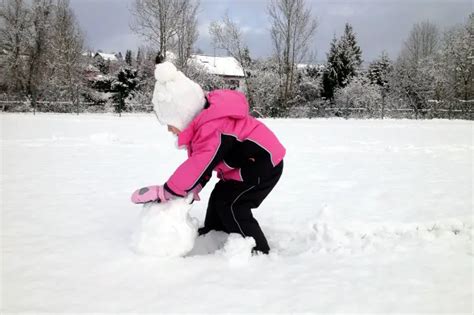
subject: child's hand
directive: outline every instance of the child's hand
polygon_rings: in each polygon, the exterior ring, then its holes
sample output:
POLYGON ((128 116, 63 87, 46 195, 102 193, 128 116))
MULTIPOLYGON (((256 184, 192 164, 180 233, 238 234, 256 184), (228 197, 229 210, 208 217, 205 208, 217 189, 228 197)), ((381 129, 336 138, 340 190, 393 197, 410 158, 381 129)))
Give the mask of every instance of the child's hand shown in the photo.
POLYGON ((137 204, 151 202, 167 202, 170 198, 170 194, 166 191, 165 191, 163 186, 158 186, 150 186, 141 188, 137 190, 132 194, 131 199, 132 202, 137 204))
POLYGON ((193 194, 193 201, 200 201, 200 198, 199 193, 202 189, 202 185, 200 184, 198 184, 194 189, 189 192, 191 194, 193 194))

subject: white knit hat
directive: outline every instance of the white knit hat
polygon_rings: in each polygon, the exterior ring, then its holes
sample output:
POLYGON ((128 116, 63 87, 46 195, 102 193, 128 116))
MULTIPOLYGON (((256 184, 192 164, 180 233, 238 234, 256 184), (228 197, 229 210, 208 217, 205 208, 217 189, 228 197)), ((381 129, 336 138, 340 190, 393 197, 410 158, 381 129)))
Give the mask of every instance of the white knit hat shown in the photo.
POLYGON ((196 83, 187 77, 170 62, 164 62, 156 65, 155 72, 155 77, 156 81, 152 101, 154 106, 154 110, 161 124, 174 126, 180 130, 184 130, 200 111, 204 108, 205 102, 205 96, 201 87, 196 83))

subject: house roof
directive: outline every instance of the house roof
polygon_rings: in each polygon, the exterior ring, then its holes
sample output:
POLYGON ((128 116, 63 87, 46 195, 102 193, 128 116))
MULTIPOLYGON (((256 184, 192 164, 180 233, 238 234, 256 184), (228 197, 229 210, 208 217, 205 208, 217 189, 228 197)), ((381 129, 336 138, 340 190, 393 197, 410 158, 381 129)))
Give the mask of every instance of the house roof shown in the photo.
POLYGON ((298 64, 297 65, 297 69, 298 69, 302 70, 300 69, 313 68, 324 69, 325 67, 325 65, 323 64, 306 64, 300 63, 298 64))
POLYGON ((220 57, 197 55, 192 55, 191 58, 199 64, 203 65, 207 69, 209 73, 217 75, 225 76, 229 76, 244 77, 244 72, 241 66, 237 60, 233 57, 220 57))
POLYGON ((97 52, 95 56, 99 55, 100 56, 105 60, 116 61, 118 61, 118 59, 116 55, 114 54, 109 54, 105 53, 97 52))

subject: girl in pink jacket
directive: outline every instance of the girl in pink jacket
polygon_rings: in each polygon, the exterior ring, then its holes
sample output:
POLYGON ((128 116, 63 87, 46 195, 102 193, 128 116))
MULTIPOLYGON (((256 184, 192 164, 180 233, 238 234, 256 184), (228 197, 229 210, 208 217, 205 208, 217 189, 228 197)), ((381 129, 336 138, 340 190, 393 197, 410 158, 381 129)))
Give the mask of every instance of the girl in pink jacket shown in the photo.
POLYGON ((155 74, 156 82, 153 98, 154 110, 160 122, 168 126, 168 130, 178 135, 178 146, 187 148, 188 158, 174 172, 164 185, 144 187, 134 192, 132 198, 133 203, 166 202, 172 198, 183 197, 190 193, 196 195, 204 187, 211 177, 213 170, 219 179, 210 196, 205 219, 204 226, 198 230, 201 235, 213 230, 222 231, 229 233, 238 233, 245 237, 254 237, 256 244, 254 251, 269 253, 269 245, 257 221, 250 210, 258 207, 276 185, 282 173, 285 149, 271 130, 261 122, 249 115, 249 108, 245 95, 241 92, 230 90, 215 90, 205 95, 200 86, 185 76, 168 61, 156 65, 155 74))

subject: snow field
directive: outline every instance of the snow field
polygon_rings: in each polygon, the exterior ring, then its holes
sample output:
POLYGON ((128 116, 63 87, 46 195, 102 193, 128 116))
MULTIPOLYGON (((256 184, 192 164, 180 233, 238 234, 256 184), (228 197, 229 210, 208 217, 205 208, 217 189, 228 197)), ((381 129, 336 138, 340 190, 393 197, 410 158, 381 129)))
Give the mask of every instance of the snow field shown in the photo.
MULTIPOLYGON (((1 181, 2 313, 29 312, 124 312, 168 312, 219 313, 242 312, 293 313, 298 312, 349 313, 472 313, 473 219, 472 121, 353 120, 324 119, 310 120, 265 120, 287 147, 284 174, 274 191, 255 213, 273 250, 269 256, 249 256, 252 240, 216 232, 197 238, 193 248, 184 259, 137 254, 133 236, 147 212, 141 206, 130 203, 130 194, 139 187, 163 183, 186 156, 185 152, 174 149, 174 138, 150 115, 126 115, 121 118, 110 115, 45 115, 1 114, 2 177, 1 181)), ((188 213, 202 224, 208 198, 216 179, 203 189, 200 202, 195 202, 188 213)))

